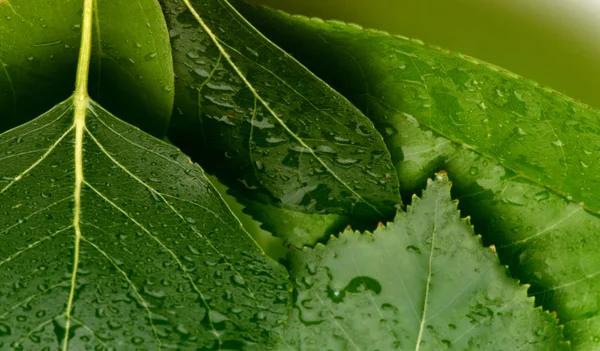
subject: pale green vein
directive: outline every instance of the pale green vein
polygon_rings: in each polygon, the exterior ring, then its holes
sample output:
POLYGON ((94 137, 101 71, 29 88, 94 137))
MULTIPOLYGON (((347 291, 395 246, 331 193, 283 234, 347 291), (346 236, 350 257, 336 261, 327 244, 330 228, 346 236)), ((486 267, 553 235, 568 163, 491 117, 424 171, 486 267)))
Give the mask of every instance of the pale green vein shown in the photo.
POLYGON ((32 295, 9 308, 4 314, 0 315, 0 319, 4 319, 13 311, 21 306, 25 305, 30 302, 36 298, 41 296, 52 290, 57 287, 62 286, 68 287, 68 285, 69 281, 63 281, 61 282, 49 287, 46 289, 36 294, 32 295))
MULTIPOLYGON (((330 118, 334 122, 343 128, 343 129, 350 130, 348 127, 338 120, 328 112, 322 110, 315 105, 314 106, 313 100, 311 100, 306 97, 298 91, 291 85, 276 74, 271 70, 267 68, 255 61, 249 60, 252 64, 261 68, 265 72, 272 76, 276 80, 280 82, 285 86, 292 91, 309 105, 316 111, 330 118)), ((244 55, 234 48, 223 41, 217 38, 219 42, 242 57, 246 57, 244 55)), ((289 58, 295 60, 290 56, 288 54, 284 54, 289 58)), ((245 29, 247 26, 242 25, 245 29)))
MULTIPOLYGON (((159 239, 154 235, 144 226, 119 206, 90 184, 84 181, 84 184, 94 192, 102 199, 118 211, 124 215, 160 246, 163 250, 169 254, 179 267, 190 283, 193 288, 199 295, 203 305, 207 311, 212 310, 208 304, 204 295, 195 283, 193 278, 187 272, 183 264, 174 252, 170 249, 159 239)), ((222 343, 220 335, 215 328, 210 317, 210 314, 207 314, 208 321, 213 333, 221 346, 222 343)))
POLYGON ((262 104, 265 109, 284 129, 294 139, 303 147, 305 147, 314 158, 318 162, 344 187, 354 196, 378 213, 382 213, 373 205, 367 201, 350 186, 345 182, 329 167, 327 163, 318 156, 315 151, 306 144, 303 139, 294 133, 287 125, 275 112, 256 90, 241 71, 239 67, 235 64, 228 53, 221 44, 221 42, 204 21, 192 5, 189 0, 183 0, 186 6, 215 45, 225 58, 229 64, 257 100, 262 104))
POLYGON ((35 149, 37 150, 33 150, 9 155, 0 159, 0 161, 3 161, 12 158, 14 158, 26 155, 38 153, 42 153, 46 151, 46 149, 35 149))
MULTIPOLYGON (((418 320, 419 316, 417 310, 407 287, 404 282, 403 275, 398 269, 397 264, 391 264, 402 287, 416 319, 418 320)), ((389 258, 391 263, 395 260, 395 255, 391 255, 387 245, 383 245, 385 253, 389 258)), ((410 246, 410 239, 408 235, 403 231, 407 238, 410 246)), ((378 234, 381 235, 382 233, 378 234)))
POLYGON ((551 231, 559 226, 569 219, 578 212, 583 211, 583 206, 572 204, 576 208, 554 223, 550 225, 544 229, 528 237, 503 246, 498 246, 499 249, 515 246, 516 245, 525 243, 533 239, 543 235, 551 231))
MULTIPOLYGON (((338 320, 331 312, 329 309, 328 311, 330 315, 330 319, 343 334, 350 343, 356 350, 361 351, 361 349, 356 343, 346 329, 338 320)), ((318 294, 313 295, 317 298, 323 307, 326 307, 326 305, 318 294)))
POLYGON ((70 290, 66 305, 65 314, 66 318, 65 327, 65 334, 62 347, 63 351, 67 351, 68 347, 70 330, 71 316, 75 294, 77 275, 79 267, 81 234, 80 222, 81 218, 81 195, 82 185, 84 181, 83 160, 83 143, 86 112, 89 104, 88 85, 92 45, 92 38, 94 7, 94 0, 84 0, 83 7, 81 37, 81 41, 77 67, 75 92, 73 96, 74 113, 73 120, 73 126, 75 130, 74 159, 74 175, 75 179, 73 193, 74 202, 73 215, 74 244, 73 261, 73 267, 71 275, 71 283, 70 290))
POLYGON ((94 336, 94 337, 106 350, 110 350, 109 346, 103 342, 101 338, 97 336, 95 332, 89 327, 81 321, 73 317, 71 317, 71 320, 78 324, 84 329, 94 336))
POLYGON ((38 246, 44 242, 67 230, 72 229, 72 225, 70 225, 38 240, 35 242, 30 244, 24 248, 13 254, 7 258, 1 261, 0 262, 0 267, 16 258, 22 254, 38 246))
MULTIPOLYGON (((449 140, 453 143, 461 147, 469 150, 481 156, 497 162, 504 168, 519 177, 543 188, 564 199, 570 203, 574 203, 579 205, 587 212, 597 217, 600 217, 600 212, 587 206, 561 191, 548 185, 544 184, 539 180, 531 177, 522 172, 512 168, 499 161, 498 159, 478 149, 459 140, 457 140, 447 135, 430 125, 424 124, 424 127, 438 136, 449 140)), ((367 96, 378 103, 387 108, 398 113, 405 113, 373 96, 365 94, 367 96)), ((452 156, 456 157, 457 155, 452 156)))
MULTIPOLYGON (((373 297, 373 293, 367 293, 372 306, 374 307, 377 312, 379 316, 381 321, 385 321, 386 328, 387 328, 391 336, 398 342, 400 342, 397 336, 392 330, 390 326, 390 321, 386 318, 384 316, 382 311, 378 305, 373 297)), ((358 274, 357 276, 363 276, 360 266, 356 260, 354 253, 352 249, 351 240, 348 241, 350 255, 355 269, 358 274)), ((378 268, 382 268, 379 265, 378 268)))
POLYGON ((157 343, 158 350, 161 350, 162 346, 162 342, 158 336, 157 330, 153 322, 152 314, 148 306, 149 305, 141 295, 135 285, 128 276, 115 262, 108 254, 94 243, 82 236, 81 239, 95 249, 110 262, 111 265, 120 273, 130 286, 138 298, 141 302, 141 304, 147 313, 149 322, 151 326, 153 333, 157 343))
MULTIPOLYGON (((86 127, 86 131, 89 136, 103 153, 116 165, 124 171, 128 176, 132 178, 152 192, 157 195, 182 222, 183 223, 187 224, 186 218, 168 201, 166 199, 163 194, 149 185, 137 176, 110 154, 91 132, 86 127)), ((217 253, 234 272, 244 281, 243 285, 250 294, 253 299, 256 300, 254 294, 247 285, 243 277, 234 265, 230 263, 226 256, 218 250, 210 240, 199 232, 197 230, 194 226, 188 224, 188 227, 199 237, 205 240, 205 241, 213 251, 217 253)))
MULTIPOLYGON (((0 143, 1 146, 7 143, 11 142, 16 139, 21 139, 26 136, 37 132, 46 128, 55 123, 59 121, 70 112, 71 112, 71 108, 67 108, 60 116, 54 118, 48 123, 38 128, 32 129, 26 132, 17 134, 20 136, 17 138, 7 138, 7 140, 0 143)), ((22 129, 28 129, 32 125, 37 124, 37 118, 31 121, 9 130, 3 133, 0 133, 0 136, 4 136, 9 133, 14 134, 22 129)), ((67 104, 71 104, 71 100, 67 100, 54 107, 56 108, 67 104)))
POLYGON ((74 128, 74 126, 72 126, 52 144, 42 156, 37 160, 28 168, 21 172, 19 175, 15 176, 13 180, 3 188, 0 191, 0 195, 1 195, 12 186, 30 172, 48 157, 56 148, 60 143, 74 128))
POLYGON ((37 326, 29 331, 29 333, 19 340, 11 344, 11 351, 23 350, 22 345, 22 343, 26 340, 33 334, 46 326, 51 323, 57 318, 62 316, 63 315, 59 315, 54 317, 53 317, 41 323, 37 326))
POLYGON ((440 195, 438 193, 438 197, 435 202, 434 213, 434 220, 431 238, 430 247, 430 251, 428 263, 428 274, 425 289, 425 294, 424 299, 421 320, 420 318, 419 330, 415 346, 415 351, 420 351, 420 346, 424 331, 426 322, 430 291, 432 274, 433 268, 433 257, 435 245, 435 238, 437 231, 438 212, 439 198, 440 195))
POLYGON ((8 67, 0 57, 0 66, 5 74, 7 78, 10 88, 12 96, 13 104, 13 114, 11 119, 12 125, 14 125, 16 120, 16 111, 17 101, 16 92, 10 75, 6 67, 8 67))
POLYGON ((7 5, 16 16, 24 22, 28 24, 33 27, 34 26, 31 22, 27 20, 21 15, 16 11, 12 5, 9 0, 0 0, 0 5, 3 4, 7 5))
POLYGON ((58 204, 59 204, 67 200, 72 199, 72 196, 68 196, 53 203, 43 208, 36 211, 21 219, 21 221, 17 221, 16 223, 12 225, 7 227, 0 232, 0 234, 7 234, 9 231, 23 223, 27 220, 34 216, 47 210, 58 204))

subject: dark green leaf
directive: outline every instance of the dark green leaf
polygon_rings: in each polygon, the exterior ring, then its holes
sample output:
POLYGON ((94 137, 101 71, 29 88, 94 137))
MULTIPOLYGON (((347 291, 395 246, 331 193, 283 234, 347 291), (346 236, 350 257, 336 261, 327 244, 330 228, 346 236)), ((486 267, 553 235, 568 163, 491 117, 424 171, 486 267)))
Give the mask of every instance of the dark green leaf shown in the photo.
POLYGON ((568 349, 556 320, 551 314, 533 306, 533 299, 527 297, 526 289, 508 276, 493 252, 483 247, 466 220, 461 220, 455 204, 451 200, 447 175, 440 174, 435 181, 430 181, 420 200, 416 195, 406 213, 399 213, 393 223, 378 229, 372 234, 346 231, 339 238, 332 238, 327 245, 295 252, 293 256, 292 276, 298 289, 297 300, 280 350, 445 350, 555 350, 568 349))
MULTIPOLYGON (((156 0, 125 1, 100 0, 96 3, 95 44, 90 79, 90 95, 112 112, 141 128, 157 136, 164 135, 172 110, 173 100, 173 72, 168 33, 161 9, 156 0)), ((82 0, 3 0, 0 4, 0 132, 28 121, 46 111, 72 94, 74 87, 81 23, 82 0)))
POLYGON ((298 211, 338 213, 380 218, 391 215, 400 201, 396 176, 383 140, 370 121, 347 101, 265 38, 247 23, 226 0, 163 0, 172 39, 176 76, 176 108, 170 139, 199 160, 210 171, 214 172, 230 186, 242 190, 248 197, 298 211))
POLYGON ((600 148, 599 111, 573 101, 568 97, 484 62, 424 45, 420 42, 340 23, 293 17, 267 10, 247 10, 247 14, 272 38, 332 84, 373 119, 391 151, 406 196, 422 187, 427 176, 433 170, 446 169, 455 183, 454 193, 460 200, 463 211, 472 216, 476 228, 483 233, 487 242, 496 244, 502 259, 522 281, 533 285, 530 291, 548 309, 557 311, 560 319, 566 326, 566 334, 577 350, 597 350, 600 346, 600 278, 600 222, 598 215, 600 208, 600 163, 597 158, 600 148))

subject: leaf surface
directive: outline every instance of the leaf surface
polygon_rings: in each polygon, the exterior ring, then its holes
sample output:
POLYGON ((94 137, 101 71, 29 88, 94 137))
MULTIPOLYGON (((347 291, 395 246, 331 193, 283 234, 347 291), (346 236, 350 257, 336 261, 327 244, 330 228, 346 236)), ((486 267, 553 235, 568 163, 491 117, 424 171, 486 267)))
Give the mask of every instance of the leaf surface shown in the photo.
MULTIPOLYGON (((173 99, 173 72, 169 38, 163 14, 157 0, 123 1, 99 0, 96 4, 94 30, 95 44, 92 55, 90 94, 107 109, 157 137, 164 135, 172 111, 173 99)), ((72 73, 76 70, 81 22, 82 0, 45 1, 41 0, 0 0, 0 99, 0 132, 21 124, 38 116, 71 95, 75 81, 72 73)))
POLYGON ((472 216, 476 229, 483 233, 486 242, 495 244, 503 261, 521 281, 532 284, 530 291, 544 307, 557 313, 575 350, 597 350, 600 346, 600 243, 599 197, 600 185, 598 154, 600 148, 599 111, 574 101, 563 95, 494 66, 466 56, 427 46, 421 42, 341 23, 294 17, 264 9, 246 9, 245 13, 270 37, 339 90, 371 118, 385 138, 406 196, 421 189, 429 172, 445 168, 455 182, 454 195, 461 200, 461 210, 472 216))
POLYGON ((396 204, 400 202, 397 179, 382 139, 369 120, 347 101, 250 26, 226 0, 193 1, 181 0, 163 0, 172 39, 176 76, 176 106, 170 139, 200 161, 210 171, 214 172, 230 186, 244 192, 249 197, 267 204, 273 204, 297 211, 316 213, 326 212, 379 218, 392 215, 396 204))
POLYGON ((381 226, 374 233, 344 232, 339 238, 333 238, 325 245, 293 253, 291 274, 298 291, 294 309, 280 350, 440 350, 444 349, 467 350, 552 350, 569 349, 562 341, 562 332, 551 314, 533 307, 533 299, 527 297, 526 289, 508 276, 493 252, 483 247, 467 221, 460 219, 455 203, 451 202, 449 181, 445 174, 439 174, 434 182, 430 179, 421 199, 413 197, 412 205, 406 213, 398 213, 396 219, 386 227, 381 226))
POLYGON ((34 120, 0 135, 0 311, 0 349, 58 349, 67 350, 104 349, 188 349, 211 350, 222 349, 266 350, 274 346, 281 333, 281 325, 287 318, 289 294, 286 271, 265 255, 245 231, 199 167, 178 150, 116 118, 87 96, 94 0, 85 0, 84 5, 80 55, 74 95, 34 120))

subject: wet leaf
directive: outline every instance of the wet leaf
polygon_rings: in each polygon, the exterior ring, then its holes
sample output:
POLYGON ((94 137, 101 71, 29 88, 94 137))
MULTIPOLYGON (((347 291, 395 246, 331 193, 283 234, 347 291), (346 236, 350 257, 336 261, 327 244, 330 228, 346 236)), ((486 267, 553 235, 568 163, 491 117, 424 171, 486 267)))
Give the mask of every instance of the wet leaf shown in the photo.
POLYGON ((92 37, 93 0, 85 0, 76 90, 71 97, 30 122, 0 134, 0 295, 0 349, 42 350, 131 349, 268 350, 276 344, 287 316, 289 295, 286 270, 265 256, 246 232, 199 167, 178 150, 116 118, 88 96, 87 85, 92 37))
MULTIPOLYGON (((94 32, 95 40, 90 77, 90 95, 110 111, 157 137, 164 135, 172 111, 173 99, 173 73, 169 38, 163 14, 157 0, 122 1, 98 0, 94 32)), ((78 55, 82 5, 82 0, 5 0, 0 3, 0 132, 19 125, 40 115, 72 94, 78 55)))
POLYGON ((597 122, 600 112, 556 92, 485 62, 425 45, 421 42, 337 22, 329 22, 289 16, 271 11, 246 9, 245 14, 253 18, 263 31, 345 95, 373 120, 385 139, 394 161, 405 197, 420 189, 429 173, 444 168, 455 182, 454 195, 460 199, 462 212, 472 216, 476 229, 484 234, 485 241, 496 245, 502 260, 522 282, 532 284, 529 292, 546 308, 557 313, 568 337, 576 350, 598 350, 600 342, 600 238, 597 234, 600 230, 599 164, 600 134, 597 122))
POLYGON ((176 102, 170 139, 230 185, 252 199, 302 212, 348 214, 370 218, 391 216, 400 201, 396 176, 383 140, 370 121, 346 100, 265 38, 245 21, 228 2, 221 0, 162 0, 171 34, 176 76, 176 102))
POLYGON ((527 297, 526 289, 508 276, 492 250, 483 247, 467 221, 460 218, 455 203, 451 202, 449 181, 445 174, 438 174, 435 182, 430 179, 421 199, 413 197, 412 205, 406 213, 399 213, 393 223, 380 227, 374 233, 344 232, 339 238, 332 238, 327 245, 295 252, 292 256, 292 277, 298 291, 294 309, 280 350, 439 350, 448 349, 465 350, 553 350, 568 349, 568 345, 562 341, 562 331, 553 315, 534 307, 533 299, 527 297))

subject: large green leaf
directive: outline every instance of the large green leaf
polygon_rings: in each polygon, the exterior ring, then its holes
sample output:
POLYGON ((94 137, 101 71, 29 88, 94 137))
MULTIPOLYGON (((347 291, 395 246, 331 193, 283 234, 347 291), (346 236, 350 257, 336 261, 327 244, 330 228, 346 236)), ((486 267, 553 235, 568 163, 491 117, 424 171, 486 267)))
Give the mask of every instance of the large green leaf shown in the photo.
POLYGON ((265 38, 245 21, 226 0, 162 0, 171 33, 176 77, 176 102, 170 139, 230 186, 244 192, 249 197, 297 211, 338 213, 380 218, 393 215, 395 205, 400 202, 397 179, 381 136, 366 117, 341 96, 265 38))
POLYGON ((87 88, 92 37, 93 0, 86 0, 84 4, 81 48, 74 95, 34 120, 0 135, 0 300, 0 349, 43 350, 136 349, 224 350, 228 349, 267 350, 276 344, 287 316, 289 293, 285 270, 265 255, 245 231, 198 166, 176 149, 119 120, 88 97, 87 88))
MULTIPOLYGON (((97 41, 93 50, 90 91, 91 96, 112 112, 121 116, 131 123, 157 136, 164 135, 172 110, 173 100, 173 72, 169 38, 163 14, 157 0, 123 1, 99 0, 96 5, 94 35, 97 41)), ((79 45, 80 22, 82 7, 81 0, 5 0, 0 3, 0 132, 23 123, 39 115, 65 99, 72 93, 79 45)))
POLYGON ((563 95, 494 66, 460 54, 453 54, 435 47, 429 47, 421 42, 341 23, 294 17, 264 9, 254 10, 243 8, 263 31, 338 89, 370 117, 384 136, 390 149, 406 195, 423 187, 427 174, 437 169, 446 169, 455 181, 454 193, 461 201, 463 211, 472 216, 475 226, 487 242, 496 244, 502 260, 510 265, 512 272, 524 282, 532 284, 530 291, 545 308, 557 311, 576 350, 597 350, 600 345, 600 238, 597 234, 600 230, 600 184, 598 154, 600 148, 599 111, 574 101, 563 95))
POLYGON ((420 200, 414 195, 412 205, 406 213, 399 213, 393 223, 380 227, 372 234, 346 231, 339 238, 332 238, 326 246, 322 245, 294 253, 291 273, 298 291, 293 312, 282 345, 281 350, 504 350, 555 350, 568 349, 568 345, 562 341, 562 328, 558 327, 553 315, 534 307, 533 299, 527 297, 526 289, 508 276, 492 250, 483 248, 466 220, 461 220, 455 204, 451 201, 449 181, 445 174, 438 174, 436 181, 430 181, 420 200))

